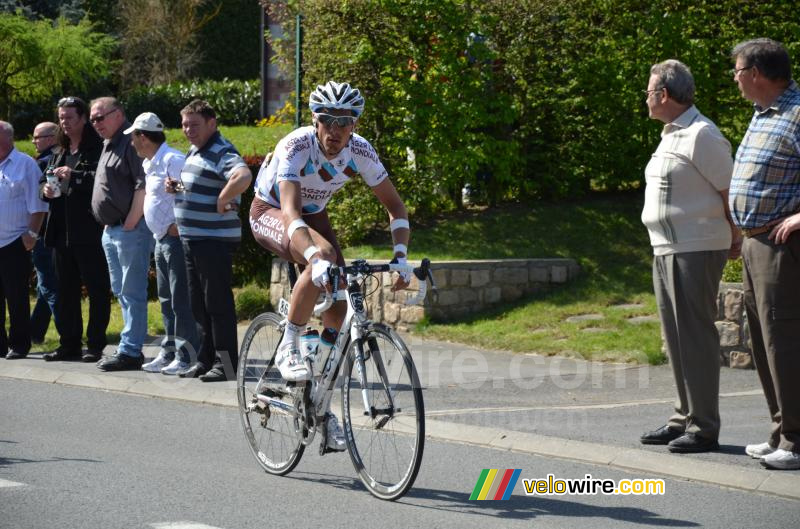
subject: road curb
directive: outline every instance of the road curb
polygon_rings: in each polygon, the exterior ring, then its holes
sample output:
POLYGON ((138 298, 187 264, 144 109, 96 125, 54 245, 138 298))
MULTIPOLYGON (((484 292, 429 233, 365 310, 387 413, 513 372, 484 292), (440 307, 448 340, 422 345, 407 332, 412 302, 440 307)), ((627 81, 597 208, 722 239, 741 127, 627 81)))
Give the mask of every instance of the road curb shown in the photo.
MULTIPOLYGON (((426 418, 426 437, 433 440, 446 441, 582 462, 630 471, 644 472, 751 492, 756 492, 800 501, 800 473, 794 472, 783 473, 759 468, 745 468, 681 456, 560 438, 510 430, 477 426, 426 418)), ((134 395, 233 408, 238 407, 234 382, 217 383, 199 386, 197 381, 154 374, 143 379, 134 377, 142 372, 127 372, 120 374, 99 372, 95 374, 71 371, 66 372, 48 367, 35 367, 0 361, 0 377, 116 392, 134 395)))

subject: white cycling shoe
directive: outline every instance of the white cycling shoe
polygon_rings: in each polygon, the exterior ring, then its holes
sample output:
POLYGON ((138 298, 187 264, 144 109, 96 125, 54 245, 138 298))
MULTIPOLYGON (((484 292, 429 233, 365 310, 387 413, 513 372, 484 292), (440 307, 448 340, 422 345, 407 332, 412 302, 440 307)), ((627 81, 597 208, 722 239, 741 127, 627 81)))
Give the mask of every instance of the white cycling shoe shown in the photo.
POLYGON ((337 451, 342 451, 346 450, 346 443, 343 431, 339 425, 338 420, 332 412, 329 412, 325 414, 327 418, 326 423, 326 446, 328 450, 337 451))
POLYGON ((287 343, 279 347, 276 357, 276 364, 283 378, 288 381, 303 381, 311 379, 310 373, 297 345, 291 343, 287 343))

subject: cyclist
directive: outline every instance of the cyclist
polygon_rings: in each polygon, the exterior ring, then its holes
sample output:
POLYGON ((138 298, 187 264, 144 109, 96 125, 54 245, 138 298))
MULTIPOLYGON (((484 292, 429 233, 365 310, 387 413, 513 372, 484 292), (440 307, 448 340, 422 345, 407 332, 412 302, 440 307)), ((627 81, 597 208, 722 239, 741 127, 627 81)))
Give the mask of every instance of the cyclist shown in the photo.
MULTIPOLYGON (((298 128, 280 140, 271 157, 266 158, 259 171, 255 185, 255 196, 250 209, 250 222, 253 235, 260 245, 279 257, 303 267, 292 293, 287 325, 275 360, 282 376, 289 381, 308 380, 311 375, 300 352, 299 337, 310 317, 320 291, 326 288, 329 280, 326 272, 333 263, 344 267, 344 260, 325 207, 333 194, 342 188, 350 178, 358 175, 365 181, 388 212, 396 262, 405 264, 410 233, 406 208, 390 179, 375 150, 366 139, 354 132, 356 124, 364 109, 364 99, 360 92, 349 84, 330 81, 324 85, 320 85, 309 95, 309 104, 312 114, 312 125, 298 128)), ((345 316, 346 303, 338 302, 322 314, 323 331, 320 342, 320 349, 331 347, 345 316)), ((329 449, 338 451, 345 450, 344 437, 335 415, 326 410, 328 436, 326 442, 329 449)), ((392 287, 393 291, 406 288, 410 281, 410 274, 401 274, 392 287)))

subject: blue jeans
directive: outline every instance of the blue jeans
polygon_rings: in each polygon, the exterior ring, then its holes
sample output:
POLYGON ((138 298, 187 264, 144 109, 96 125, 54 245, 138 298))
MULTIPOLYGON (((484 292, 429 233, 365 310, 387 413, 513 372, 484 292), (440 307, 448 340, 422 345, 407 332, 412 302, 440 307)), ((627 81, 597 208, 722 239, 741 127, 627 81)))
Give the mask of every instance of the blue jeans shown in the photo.
POLYGON ((42 340, 47 332, 52 314, 54 322, 58 327, 58 322, 56 314, 57 288, 57 278, 53 261, 53 249, 44 246, 44 241, 40 238, 36 243, 32 252, 32 258, 37 278, 37 297, 35 306, 31 314, 31 336, 33 340, 38 341, 42 340))
POLYGON ((117 298, 121 308, 124 326, 120 334, 118 353, 134 357, 142 356, 142 349, 147 333, 147 292, 150 257, 154 244, 153 235, 142 218, 133 230, 125 231, 121 225, 106 227, 102 236, 102 243, 108 265, 112 291, 117 298))
POLYGON ((168 355, 175 352, 180 360, 188 363, 195 359, 200 346, 200 332, 192 312, 187 279, 186 263, 182 244, 180 238, 172 235, 166 235, 155 244, 155 259, 157 278, 158 294, 165 331, 165 335, 161 343, 161 348, 168 355))

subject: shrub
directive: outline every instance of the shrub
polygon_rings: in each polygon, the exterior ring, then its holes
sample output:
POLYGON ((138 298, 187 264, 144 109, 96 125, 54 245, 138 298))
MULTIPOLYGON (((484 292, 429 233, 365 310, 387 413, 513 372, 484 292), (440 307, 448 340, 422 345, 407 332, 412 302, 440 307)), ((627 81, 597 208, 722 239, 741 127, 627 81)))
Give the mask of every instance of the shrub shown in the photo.
POLYGON ((723 271, 722 281, 739 283, 743 281, 743 277, 742 275, 743 269, 743 265, 742 260, 741 258, 727 261, 726 265, 723 271))
MULTIPOLYGON (((273 21, 283 24, 284 36, 271 39, 278 63, 290 76, 294 74, 295 14, 303 14, 303 99, 316 84, 331 79, 350 82, 364 92, 367 104, 358 129, 373 144, 407 204, 418 217, 459 205, 461 188, 468 183, 488 200, 575 197, 593 190, 625 190, 643 187, 643 170, 658 141, 662 124, 649 118, 641 90, 646 87, 651 64, 673 57, 688 63, 695 76, 698 110, 716 122, 736 149, 752 114, 752 106, 741 97, 729 73, 731 47, 743 39, 763 35, 784 42, 794 59, 800 49, 800 21, 785 15, 788 4, 782 1, 700 0, 486 0, 478 3, 459 0, 403 0, 347 3, 340 0, 305 0, 297 2, 263 2, 273 21), (348 40, 329 39, 331 28, 348 28, 348 40)), ((374 216, 371 203, 356 214, 348 210, 354 235, 369 228, 374 216)))
POLYGON ((258 80, 245 81, 229 80, 219 81, 200 81, 178 82, 150 87, 138 87, 121 97, 128 116, 134 116, 146 111, 154 112, 159 116, 167 127, 180 127, 180 110, 193 99, 205 99, 216 110, 218 123, 226 125, 250 125, 259 120, 260 84, 258 80))
POLYGON ((271 306, 269 296, 269 288, 251 284, 241 289, 237 294, 235 298, 235 307, 238 321, 251 319, 261 313, 267 311, 271 310, 271 306))

